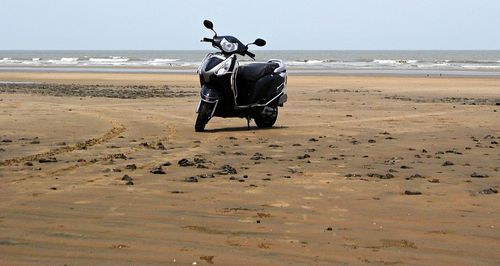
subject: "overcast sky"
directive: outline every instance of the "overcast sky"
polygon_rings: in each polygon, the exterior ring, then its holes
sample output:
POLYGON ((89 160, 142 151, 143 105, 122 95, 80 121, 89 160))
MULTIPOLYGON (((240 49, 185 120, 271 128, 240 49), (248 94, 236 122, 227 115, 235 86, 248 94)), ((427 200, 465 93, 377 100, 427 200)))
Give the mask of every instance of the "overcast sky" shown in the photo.
POLYGON ((211 0, 207 1, 181 0, 0 0, 0 49, 163 49, 207 49, 206 45, 198 42, 203 37, 212 37, 202 26, 203 19, 212 19, 218 33, 234 35, 244 42, 250 42, 258 36, 269 41, 266 49, 500 49, 500 0, 494 0, 293 0, 280 1, 262 0, 211 0))

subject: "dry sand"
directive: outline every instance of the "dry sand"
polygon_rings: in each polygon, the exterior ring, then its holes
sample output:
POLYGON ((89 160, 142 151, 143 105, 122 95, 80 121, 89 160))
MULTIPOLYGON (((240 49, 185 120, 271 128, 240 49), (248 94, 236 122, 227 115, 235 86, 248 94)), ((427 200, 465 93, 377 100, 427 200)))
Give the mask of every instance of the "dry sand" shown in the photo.
POLYGON ((500 79, 462 78, 358 77, 290 76, 288 85, 289 101, 280 111, 277 126, 269 130, 246 129, 246 120, 213 118, 206 133, 194 133, 195 108, 197 104, 197 77, 193 75, 0 73, 0 80, 47 82, 46 93, 34 88, 0 87, 0 240, 0 265, 42 264, 47 265, 192 265, 274 265, 389 264, 500 265, 500 144, 500 86, 500 79), (155 98, 119 99, 110 90, 133 96, 157 88, 164 88, 155 98), (105 93, 93 98, 81 91, 102 88, 105 93), (160 167, 166 174, 152 174, 160 167), (64 95, 64 87, 73 92, 64 95))

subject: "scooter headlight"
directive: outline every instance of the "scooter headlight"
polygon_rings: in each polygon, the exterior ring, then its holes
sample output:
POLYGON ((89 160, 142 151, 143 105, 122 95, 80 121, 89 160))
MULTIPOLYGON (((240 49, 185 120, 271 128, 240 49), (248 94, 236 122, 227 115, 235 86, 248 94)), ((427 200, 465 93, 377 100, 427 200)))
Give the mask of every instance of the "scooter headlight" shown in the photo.
POLYGON ((238 48, 238 44, 236 43, 234 43, 227 41, 224 37, 220 43, 220 44, 224 52, 230 53, 236 51, 238 48))
POLYGON ((221 76, 226 74, 230 71, 232 62, 233 61, 229 58, 228 58, 221 67, 217 70, 215 74, 218 76, 221 76))

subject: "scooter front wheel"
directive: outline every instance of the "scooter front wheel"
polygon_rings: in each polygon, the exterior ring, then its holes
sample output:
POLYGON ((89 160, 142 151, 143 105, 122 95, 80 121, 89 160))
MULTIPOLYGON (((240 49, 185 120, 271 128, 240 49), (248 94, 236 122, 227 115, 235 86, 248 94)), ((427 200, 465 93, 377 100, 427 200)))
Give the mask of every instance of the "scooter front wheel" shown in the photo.
POLYGON ((215 104, 213 104, 202 101, 199 108, 197 118, 195 124, 195 130, 196 132, 200 132, 204 131, 206 125, 210 119, 213 111, 213 109, 215 106, 215 104))

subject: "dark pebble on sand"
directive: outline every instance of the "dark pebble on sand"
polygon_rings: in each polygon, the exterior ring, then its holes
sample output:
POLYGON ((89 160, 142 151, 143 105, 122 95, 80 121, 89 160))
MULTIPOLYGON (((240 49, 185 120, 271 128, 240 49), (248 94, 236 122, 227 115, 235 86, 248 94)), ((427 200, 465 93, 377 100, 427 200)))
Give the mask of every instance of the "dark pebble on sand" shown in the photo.
POLYGON ((431 178, 433 179, 428 179, 428 182, 433 183, 440 183, 440 180, 436 178, 431 178))
POLYGON ((161 166, 169 166, 173 164, 169 162, 168 162, 163 163, 161 166))
POLYGON ((254 160, 263 160, 272 159, 271 157, 267 157, 265 156, 261 153, 258 152, 256 153, 249 159, 254 160))
POLYGON ((213 174, 201 174, 197 176, 202 179, 211 178, 215 178, 215 175, 213 174))
POLYGON ((374 173, 368 173, 367 176, 370 177, 379 178, 383 178, 383 175, 382 174, 374 173))
POLYGON ((498 192, 498 190, 494 188, 486 188, 488 189, 484 189, 478 192, 481 194, 487 195, 490 194, 497 194, 498 192))
POLYGON ((126 165, 126 169, 129 170, 136 170, 137 168, 138 167, 134 164, 128 164, 130 165, 126 165))
POLYGON ((269 145, 268 146, 268 147, 275 148, 283 147, 280 145, 275 144, 271 144, 269 145))
POLYGON ((39 159, 39 163, 48 163, 57 162, 57 159, 54 157, 51 157, 47 158, 43 158, 39 159))
POLYGON ((411 175, 411 176, 404 179, 408 180, 419 179, 424 178, 422 175, 418 174, 413 174, 415 175, 411 175))
POLYGON ((370 139, 369 138, 368 143, 376 143, 376 140, 372 139, 370 139))
POLYGON ((165 172, 162 168, 161 165, 160 167, 156 167, 150 170, 150 173, 155 174, 165 174, 165 172))
POLYGON ((222 167, 221 168, 219 172, 216 172, 221 175, 236 174, 237 174, 237 170, 233 167, 229 165, 225 165, 222 167))
POLYGON ((476 172, 473 172, 470 176, 470 177, 475 178, 488 178, 489 176, 485 174, 481 174, 476 172))
POLYGON ((291 145, 296 147, 297 146, 303 146, 300 144, 293 144, 291 145))
POLYGON ((188 160, 189 159, 184 158, 178 161, 178 165, 182 167, 193 166, 195 165, 195 163, 188 160))
POLYGON ((4 139, 0 142, 7 143, 12 143, 12 140, 8 139, 4 139))
POLYGON ((33 166, 33 163, 31 162, 25 162, 25 164, 23 165, 28 166, 33 166))
POLYGON ((332 227, 328 227, 326 230, 328 231, 332 231, 334 229, 332 227))
POLYGON ((113 157, 115 159, 121 159, 126 160, 128 158, 125 154, 121 153, 117 154, 114 154, 113 157))
POLYGON ((40 141, 38 140, 34 140, 29 143, 31 144, 40 144, 40 141))
POLYGON ((167 149, 164 145, 164 144, 160 142, 161 143, 158 143, 156 148, 159 150, 166 150, 167 149))
POLYGON ((394 178, 394 175, 393 175, 389 173, 386 174, 379 178, 382 179, 390 179, 394 178))
POLYGON ((194 183, 195 182, 199 182, 198 177, 196 176, 190 176, 192 177, 188 177, 184 179, 184 182, 190 182, 194 183))
POLYGON ((403 165, 399 168, 404 169, 412 169, 412 167, 404 165, 403 165))
POLYGON ((128 186, 134 185, 134 182, 132 181, 127 181, 126 184, 128 186))
POLYGON ((315 142, 320 141, 318 139, 314 138, 310 138, 309 141, 311 142, 315 142))
POLYGON ((301 156, 297 156, 297 159, 303 159, 310 158, 310 155, 309 154, 305 154, 301 156))
POLYGON ((404 193, 406 195, 422 195, 422 193, 418 191, 405 190, 404 193))
POLYGON ((441 165, 444 166, 453 166, 454 164, 454 163, 450 161, 446 161, 441 165))
POLYGON ((245 179, 238 177, 232 176, 228 179, 231 180, 232 180, 240 182, 245 182, 245 179))
POLYGON ((121 180, 124 181, 133 181, 133 178, 128 175, 124 175, 121 180))

